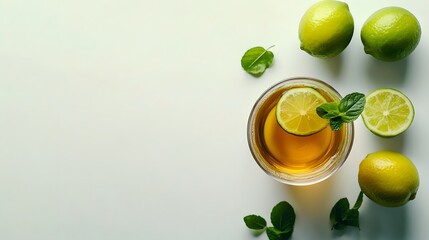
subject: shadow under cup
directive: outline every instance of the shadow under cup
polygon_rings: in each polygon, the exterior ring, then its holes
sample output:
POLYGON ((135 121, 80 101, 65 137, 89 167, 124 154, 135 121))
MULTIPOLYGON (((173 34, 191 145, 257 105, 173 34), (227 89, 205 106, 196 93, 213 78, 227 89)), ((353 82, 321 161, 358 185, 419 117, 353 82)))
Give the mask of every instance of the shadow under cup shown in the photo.
POLYGON ((280 127, 275 119, 275 107, 282 94, 290 89, 295 88, 309 87, 314 89, 320 93, 326 98, 328 102, 339 102, 342 96, 331 86, 320 80, 312 78, 298 77, 284 80, 274 85, 265 91, 257 100, 252 109, 248 120, 247 133, 248 143, 252 154, 256 162, 266 173, 282 183, 301 186, 313 184, 320 182, 326 179, 336 172, 343 164, 346 160, 352 147, 354 134, 354 128, 353 123, 343 124, 342 128, 338 131, 332 131, 329 125, 320 132, 307 136, 297 136, 287 133, 280 127))

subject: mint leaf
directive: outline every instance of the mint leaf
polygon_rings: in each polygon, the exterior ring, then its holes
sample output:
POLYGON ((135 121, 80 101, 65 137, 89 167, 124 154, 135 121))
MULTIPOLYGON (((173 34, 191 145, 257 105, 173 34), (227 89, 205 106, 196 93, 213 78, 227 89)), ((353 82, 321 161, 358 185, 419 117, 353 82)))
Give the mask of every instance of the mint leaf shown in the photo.
POLYGON ((275 46, 272 46, 266 49, 263 48, 258 46, 250 49, 246 51, 241 60, 241 65, 244 70, 250 74, 256 77, 260 77, 265 71, 265 70, 271 66, 274 58, 274 54, 270 51, 267 51, 271 48, 275 46))
POLYGON ((362 204, 363 200, 363 193, 362 190, 359 194, 357 199, 352 209, 354 209, 358 210, 362 204))
POLYGON ((346 123, 351 122, 357 119, 360 115, 364 109, 364 108, 366 101, 365 96, 364 94, 355 92, 347 95, 341 100, 338 106, 338 108, 341 113, 342 118, 346 123))
POLYGON ((343 198, 338 201, 337 202, 332 209, 330 215, 330 219, 332 226, 331 230, 332 229, 342 229, 346 226, 344 222, 347 216, 347 211, 348 213, 350 205, 347 198, 343 198))
POLYGON ((286 231, 288 232, 281 231, 274 227, 268 227, 266 232, 269 239, 270 240, 286 240, 290 238, 292 234, 293 231, 286 231))
POLYGON ((336 117, 339 116, 340 113, 338 108, 338 104, 334 102, 331 102, 323 104, 322 105, 316 108, 316 111, 319 116, 325 119, 331 119, 336 117))
POLYGON ((260 216, 256 215, 249 215, 245 217, 244 216, 244 221, 246 225, 249 229, 257 230, 261 230, 265 229, 265 228, 267 224, 265 219, 260 216))
POLYGON ((330 124, 331 128, 333 131, 337 131, 340 130, 344 122, 342 118, 338 116, 339 117, 337 117, 330 119, 330 124))
POLYGON ((244 217, 244 221, 247 227, 253 230, 257 230, 257 234, 262 234, 265 230, 267 235, 270 240, 285 240, 290 238, 293 232, 294 225, 296 216, 293 208, 287 201, 282 201, 275 205, 272 210, 271 215, 271 221, 273 226, 268 227, 265 219, 260 216, 252 214, 244 217))
POLYGON ((339 103, 331 102, 322 104, 316 108, 317 114, 322 118, 330 120, 330 125, 332 130, 336 131, 341 129, 343 123, 349 123, 357 119, 360 115, 364 109, 366 101, 364 94, 355 92, 345 96, 339 103))
POLYGON ((356 209, 350 209, 347 213, 346 219, 344 220, 346 225, 350 226, 354 226, 355 227, 360 228, 359 223, 359 211, 356 209))
POLYGON ((295 221, 296 216, 293 208, 288 202, 284 201, 283 201, 274 206, 271 213, 271 221, 274 227, 281 231, 292 231, 295 221))
POLYGON ((358 196, 353 208, 349 209, 350 205, 347 198, 343 198, 338 201, 334 206, 331 211, 330 215, 330 219, 332 226, 331 231, 332 229, 341 230, 347 226, 351 226, 355 227, 360 228, 359 221, 359 209, 363 201, 363 192, 361 191, 358 196))

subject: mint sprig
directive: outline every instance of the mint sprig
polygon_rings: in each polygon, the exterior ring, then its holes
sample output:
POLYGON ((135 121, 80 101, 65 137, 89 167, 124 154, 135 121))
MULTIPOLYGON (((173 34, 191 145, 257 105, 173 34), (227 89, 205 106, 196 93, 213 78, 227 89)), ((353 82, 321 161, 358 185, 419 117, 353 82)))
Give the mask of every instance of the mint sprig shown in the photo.
POLYGON ((274 45, 266 49, 262 47, 258 46, 259 47, 254 47, 246 51, 241 60, 241 65, 244 70, 255 77, 260 77, 265 71, 265 70, 271 66, 274 58, 274 54, 270 51, 268 50, 273 47, 274 47, 274 45))
POLYGON ((363 192, 361 191, 358 196, 353 208, 350 209, 350 204, 347 198, 342 198, 335 204, 330 213, 330 219, 332 226, 331 230, 335 229, 338 230, 342 230, 347 226, 351 226, 356 227, 360 229, 359 220, 359 209, 363 201, 363 192))
POLYGON ((339 103, 331 102, 323 104, 316 108, 316 113, 322 118, 330 120, 330 124, 331 128, 335 131, 340 130, 344 123, 349 123, 357 119, 363 111, 366 103, 365 95, 361 93, 355 92, 345 96, 339 103))
POLYGON ((244 222, 248 228, 257 231, 266 231, 267 236, 271 240, 285 240, 290 238, 293 232, 294 225, 296 216, 293 208, 287 201, 283 201, 276 204, 273 208, 271 212, 270 219, 273 226, 268 227, 266 221, 263 217, 256 215, 249 215, 244 217, 244 222))

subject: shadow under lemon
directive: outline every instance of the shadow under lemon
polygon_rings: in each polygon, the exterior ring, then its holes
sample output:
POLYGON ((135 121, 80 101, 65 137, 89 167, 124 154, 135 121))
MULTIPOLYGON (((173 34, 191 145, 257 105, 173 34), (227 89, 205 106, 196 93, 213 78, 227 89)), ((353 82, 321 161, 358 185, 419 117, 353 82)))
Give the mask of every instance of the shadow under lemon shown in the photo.
POLYGON ((370 239, 407 239, 408 232, 407 217, 407 206, 395 207, 394 208, 384 207, 377 204, 365 197, 364 202, 365 208, 362 208, 360 215, 361 229, 365 229, 365 233, 362 232, 361 235, 365 235, 365 238, 370 239))

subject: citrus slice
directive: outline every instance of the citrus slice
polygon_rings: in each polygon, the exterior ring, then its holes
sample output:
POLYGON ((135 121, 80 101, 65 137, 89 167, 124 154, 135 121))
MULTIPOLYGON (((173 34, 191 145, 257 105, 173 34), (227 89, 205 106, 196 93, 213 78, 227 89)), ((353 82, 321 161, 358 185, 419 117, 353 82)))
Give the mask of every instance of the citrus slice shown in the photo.
POLYGON ((414 117, 414 108, 409 98, 399 91, 394 89, 387 89, 378 89, 366 96, 366 105, 362 114, 362 118, 366 127, 375 134, 384 137, 391 137, 396 136, 408 129, 412 122, 414 117))
POLYGON ((296 135, 305 136, 318 132, 325 128, 329 123, 329 121, 318 116, 316 110, 316 108, 327 101, 320 93, 314 89, 309 87, 304 87, 302 88, 297 88, 291 89, 285 92, 277 103, 276 112, 276 117, 277 121, 282 128, 289 133, 296 135))

